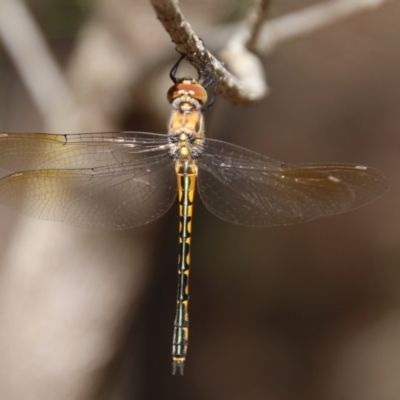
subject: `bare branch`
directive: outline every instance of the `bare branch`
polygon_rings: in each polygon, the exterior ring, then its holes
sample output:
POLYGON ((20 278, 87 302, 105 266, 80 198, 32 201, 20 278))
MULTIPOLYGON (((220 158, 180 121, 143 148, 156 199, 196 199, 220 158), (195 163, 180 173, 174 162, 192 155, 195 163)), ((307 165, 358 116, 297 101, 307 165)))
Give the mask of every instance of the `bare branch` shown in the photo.
POLYGON ((250 50, 252 49, 268 10, 270 2, 269 0, 256 0, 253 6, 250 10, 246 19, 240 26, 238 30, 232 36, 224 48, 220 53, 221 58, 233 74, 239 78, 244 87, 253 93, 253 101, 259 100, 265 97, 269 92, 263 66, 261 60, 250 50))
POLYGON ((53 58, 39 29, 35 23, 33 17, 22 0, 1 0, 0 5, 0 37, 21 76, 37 107, 48 129, 59 125, 61 117, 76 108, 72 94, 57 64, 53 58))
POLYGON ((374 9, 391 0, 333 0, 309 7, 297 12, 261 24, 269 5, 270 0, 256 0, 245 22, 239 25, 238 29, 221 52, 221 58, 229 68, 233 75, 226 70, 218 60, 209 53, 209 58, 205 55, 206 49, 185 18, 178 5, 178 0, 151 0, 159 19, 180 51, 186 53, 190 61, 195 65, 193 56, 197 54, 197 62, 205 63, 201 67, 204 67, 210 58, 219 80, 219 91, 226 99, 235 103, 245 104, 259 101, 269 93, 261 62, 257 56, 248 50, 253 47, 260 54, 269 54, 280 44, 286 41, 309 34, 315 30, 323 28, 360 12, 374 9))
MULTIPOLYGON (((185 52, 193 63, 195 53, 196 60, 206 64, 210 58, 219 80, 219 92, 231 102, 245 104, 260 100, 268 94, 263 67, 259 58, 246 49, 254 46, 260 54, 269 54, 280 44, 295 38, 303 36, 363 11, 374 9, 391 0, 331 0, 264 23, 260 31, 261 23, 268 8, 269 0, 257 0, 244 24, 240 26, 221 53, 223 59, 233 74, 229 73, 218 60, 209 53, 209 57, 205 56, 206 49, 180 11, 177 0, 151 0, 160 20, 180 51, 185 52)), ((52 57, 42 36, 27 8, 22 0, 1 0, 0 5, 0 37, 14 62, 49 130, 62 124, 63 116, 79 115, 75 100, 57 64, 52 57)))
POLYGON ((263 25, 263 23, 267 15, 271 1, 272 0, 256 0, 253 8, 249 12, 242 29, 237 32, 238 37, 241 32, 243 37, 242 41, 243 45, 247 48, 251 50, 254 45, 256 39, 263 25))
POLYGON ((281 17, 265 23, 255 44, 256 50, 261 54, 267 55, 273 51, 279 45, 290 40, 308 35, 316 30, 324 28, 361 12, 372 10, 391 0, 332 0, 330 1, 321 3, 281 17))
POLYGON ((245 104, 257 101, 261 99, 259 92, 249 85, 247 80, 243 81, 237 78, 227 71, 219 61, 204 47, 203 43, 195 33, 188 22, 185 19, 178 5, 178 0, 151 0, 158 17, 161 22, 173 41, 177 46, 178 50, 186 54, 189 60, 196 66, 194 58, 196 54, 196 61, 202 63, 201 67, 205 68, 208 60, 211 60, 214 69, 219 81, 219 91, 224 97, 233 102, 245 104))

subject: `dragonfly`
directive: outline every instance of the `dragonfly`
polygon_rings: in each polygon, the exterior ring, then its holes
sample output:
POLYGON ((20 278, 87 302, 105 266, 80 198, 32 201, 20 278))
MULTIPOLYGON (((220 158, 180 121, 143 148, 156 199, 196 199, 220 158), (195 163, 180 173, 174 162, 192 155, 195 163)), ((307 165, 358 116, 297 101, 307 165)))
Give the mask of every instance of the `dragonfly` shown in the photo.
POLYGON ((15 209, 28 216, 46 220, 60 221, 80 228, 97 229, 125 229, 144 225, 162 216, 173 204, 178 196, 179 218, 178 288, 172 350, 172 372, 183 374, 188 345, 189 318, 188 313, 193 207, 196 185, 201 199, 210 212, 228 222, 255 227, 266 227, 297 223, 353 210, 375 200, 388 190, 388 182, 380 172, 372 168, 354 164, 287 164, 230 143, 204 137, 204 111, 212 105, 215 91, 211 97, 207 92, 216 79, 209 71, 199 70, 198 78, 176 78, 178 66, 185 55, 181 56, 169 74, 173 82, 167 96, 172 108, 167 134, 140 132, 112 132, 69 134, 27 133, 8 132, 0 134, 0 167, 13 172, 0 180, 0 203, 15 209))

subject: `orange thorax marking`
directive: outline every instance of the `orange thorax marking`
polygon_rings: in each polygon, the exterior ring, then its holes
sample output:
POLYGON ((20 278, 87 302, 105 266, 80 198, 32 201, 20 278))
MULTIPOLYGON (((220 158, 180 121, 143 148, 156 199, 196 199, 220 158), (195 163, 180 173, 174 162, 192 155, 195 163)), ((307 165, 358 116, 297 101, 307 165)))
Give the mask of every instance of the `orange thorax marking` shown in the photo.
POLYGON ((171 123, 170 128, 172 133, 179 133, 183 132, 198 135, 199 131, 202 124, 202 115, 200 111, 195 110, 190 103, 191 109, 187 110, 183 107, 173 112, 171 119, 171 123))

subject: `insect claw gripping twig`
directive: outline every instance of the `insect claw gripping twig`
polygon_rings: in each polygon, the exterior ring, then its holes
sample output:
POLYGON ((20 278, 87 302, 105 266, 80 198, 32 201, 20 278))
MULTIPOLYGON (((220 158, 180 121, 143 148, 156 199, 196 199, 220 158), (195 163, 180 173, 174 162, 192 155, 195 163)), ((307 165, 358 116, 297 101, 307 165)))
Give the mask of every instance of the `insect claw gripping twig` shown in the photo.
MULTIPOLYGON (((204 62, 201 59, 197 53, 192 54, 190 60, 187 54, 182 52, 177 48, 175 48, 180 55, 180 57, 176 63, 175 63, 170 72, 170 77, 174 84, 177 84, 179 80, 176 76, 180 63, 185 59, 194 66, 198 73, 198 83, 202 86, 207 90, 213 85, 213 89, 210 97, 207 103, 200 109, 204 112, 211 108, 214 102, 218 85, 218 80, 208 52, 205 48, 204 55, 206 59, 205 66, 203 66, 204 62)), ((200 39, 202 43, 204 42, 200 39)))
POLYGON ((178 60, 174 65, 171 70, 169 76, 170 74, 170 79, 176 84, 178 80, 177 81, 176 75, 179 65, 184 58, 186 58, 186 54, 181 52, 178 48, 175 48, 176 51, 180 54, 180 58, 178 60))
POLYGON ((198 72, 198 80, 199 82, 207 91, 210 86, 214 85, 212 93, 210 98, 207 104, 202 109, 203 112, 211 108, 214 102, 218 85, 218 80, 213 66, 207 50, 205 49, 204 55, 206 59, 206 63, 205 67, 202 66, 200 59, 196 53, 193 56, 193 61, 194 65, 198 72))

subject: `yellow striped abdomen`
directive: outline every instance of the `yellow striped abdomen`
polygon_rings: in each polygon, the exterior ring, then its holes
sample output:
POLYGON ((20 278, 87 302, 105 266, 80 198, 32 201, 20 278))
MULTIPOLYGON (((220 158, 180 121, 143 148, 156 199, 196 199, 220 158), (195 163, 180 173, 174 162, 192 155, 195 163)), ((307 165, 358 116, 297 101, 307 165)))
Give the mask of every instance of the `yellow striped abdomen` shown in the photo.
POLYGON ((178 161, 176 168, 178 183, 179 212, 180 216, 179 239, 178 279, 177 308, 174 326, 173 347, 172 351, 173 361, 173 374, 178 369, 183 375, 184 363, 187 351, 189 318, 188 313, 189 289, 190 250, 192 227, 193 204, 196 182, 196 167, 192 161, 186 161, 182 162, 178 161))

